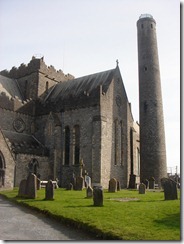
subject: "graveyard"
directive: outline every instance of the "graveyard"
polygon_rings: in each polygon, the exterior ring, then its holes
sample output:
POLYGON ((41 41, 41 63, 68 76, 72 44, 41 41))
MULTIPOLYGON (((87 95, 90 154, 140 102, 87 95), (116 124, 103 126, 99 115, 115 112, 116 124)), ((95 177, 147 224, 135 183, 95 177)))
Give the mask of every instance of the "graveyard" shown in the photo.
MULTIPOLYGON (((48 193, 46 188, 40 188, 36 192, 36 198, 23 197, 19 196, 19 189, 14 187, 14 190, 4 191, 0 193, 10 200, 28 207, 45 214, 49 217, 57 219, 59 221, 71 226, 71 228, 77 228, 84 229, 84 231, 91 233, 94 239, 105 240, 171 240, 173 241, 180 240, 180 190, 177 188, 177 199, 173 200, 165 200, 163 189, 145 189, 141 185, 140 189, 120 189, 117 191, 108 191, 111 189, 103 189, 103 198, 100 203, 96 205, 92 196, 91 191, 87 188, 80 190, 57 188, 48 193)), ((94 193, 99 197, 98 192, 94 193)))

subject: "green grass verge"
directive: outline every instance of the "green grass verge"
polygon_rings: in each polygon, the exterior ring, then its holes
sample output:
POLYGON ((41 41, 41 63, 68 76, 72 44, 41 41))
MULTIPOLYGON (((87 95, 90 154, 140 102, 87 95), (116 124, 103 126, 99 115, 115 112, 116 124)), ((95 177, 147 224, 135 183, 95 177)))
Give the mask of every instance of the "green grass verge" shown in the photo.
POLYGON ((164 200, 164 193, 158 191, 146 192, 146 194, 139 194, 137 190, 124 190, 114 193, 110 193, 104 190, 104 207, 93 207, 93 200, 86 198, 86 191, 67 191, 64 189, 56 189, 54 193, 54 201, 48 201, 44 200, 45 196, 45 189, 42 189, 37 192, 37 199, 24 199, 17 197, 18 189, 14 189, 13 191, 3 191, 0 194, 5 196, 9 199, 33 208, 46 214, 62 222, 73 225, 77 228, 81 228, 90 233, 93 233, 95 237, 100 239, 129 240, 180 240, 180 199, 167 201, 164 200), (137 199, 133 201, 119 201, 126 198, 137 199))

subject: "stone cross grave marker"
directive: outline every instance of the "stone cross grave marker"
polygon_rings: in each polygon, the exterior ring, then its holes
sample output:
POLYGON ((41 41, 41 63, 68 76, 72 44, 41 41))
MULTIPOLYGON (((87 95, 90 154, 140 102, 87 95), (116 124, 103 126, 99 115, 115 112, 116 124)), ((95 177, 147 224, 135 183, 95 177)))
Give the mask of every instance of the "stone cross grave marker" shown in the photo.
POLYGON ((87 175, 85 177, 86 187, 90 186, 91 188, 91 177, 87 175))
POLYGON ((48 200, 53 200, 54 198, 54 185, 52 181, 53 180, 49 180, 47 184, 46 183, 45 194, 45 199, 48 200))
POLYGON ((107 191, 112 192, 116 192, 117 190, 117 180, 115 178, 111 178, 113 179, 110 179, 109 184, 109 190, 107 191))

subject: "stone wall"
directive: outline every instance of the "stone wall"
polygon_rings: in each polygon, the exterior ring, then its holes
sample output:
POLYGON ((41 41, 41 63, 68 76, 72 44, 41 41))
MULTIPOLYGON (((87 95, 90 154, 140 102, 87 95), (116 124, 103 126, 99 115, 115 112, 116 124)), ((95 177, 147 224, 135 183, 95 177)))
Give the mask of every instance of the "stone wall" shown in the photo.
POLYGON ((132 125, 133 120, 130 107, 121 76, 118 67, 115 75, 114 79, 109 88, 106 94, 101 94, 101 114, 107 119, 102 122, 102 134, 103 132, 102 141, 102 166, 101 170, 103 174, 102 181, 103 179, 103 185, 108 186, 108 182, 111 178, 115 178, 119 180, 122 188, 126 188, 129 180, 128 176, 130 173, 130 165, 131 161, 130 156, 130 129, 132 125))
POLYGON ((51 168, 48 157, 43 157, 35 155, 19 154, 16 155, 16 160, 15 181, 15 186, 19 186, 21 180, 27 178, 29 170, 28 168, 28 164, 30 163, 32 159, 36 159, 37 160, 39 165, 38 170, 38 174, 42 175, 41 176, 40 179, 43 180, 48 180, 51 178, 52 180, 51 169, 51 168))
POLYGON ((25 127, 23 131, 21 132, 30 134, 31 132, 31 126, 33 122, 33 117, 25 114, 19 113, 5 109, 0 108, 0 121, 1 129, 6 130, 12 131, 16 131, 14 124, 14 121, 18 118, 20 118, 23 122, 25 125, 25 127))
MULTIPOLYGON (((10 148, 3 135, 0 129, 0 152, 4 160, 5 166, 4 164, 5 172, 5 178, 4 187, 2 187, 3 188, 12 189, 14 185, 14 173, 15 163, 13 155, 10 150, 10 148)), ((1 191, 1 188, 0 189, 1 191)))

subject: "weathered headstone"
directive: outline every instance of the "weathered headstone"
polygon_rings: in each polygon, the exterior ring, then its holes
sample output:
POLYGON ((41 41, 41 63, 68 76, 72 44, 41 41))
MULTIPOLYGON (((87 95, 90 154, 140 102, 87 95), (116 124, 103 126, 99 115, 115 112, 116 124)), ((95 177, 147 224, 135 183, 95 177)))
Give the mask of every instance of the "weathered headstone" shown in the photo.
POLYGON ((89 185, 86 190, 86 197, 89 198, 93 197, 93 190, 89 185))
POLYGON ((53 200, 54 198, 54 185, 52 181, 53 180, 49 180, 47 184, 46 183, 45 194, 45 199, 48 200, 53 200))
POLYGON ((80 176, 79 176, 77 177, 76 178, 76 185, 75 189, 78 190, 82 190, 84 187, 84 178, 80 176))
POLYGON ((121 186, 119 181, 117 179, 117 191, 120 191, 121 190, 121 186))
POLYGON ((136 175, 132 174, 130 174, 129 183, 129 184, 128 188, 132 189, 136 189, 137 188, 136 181, 136 175))
POLYGON ((94 206, 103 206, 103 188, 100 186, 94 186, 93 191, 93 198, 94 206))
POLYGON ((18 196, 21 197, 25 197, 26 195, 26 187, 27 181, 28 180, 25 179, 21 180, 19 187, 18 196))
POLYGON ((162 186, 164 190, 164 194, 165 200, 173 200, 178 199, 177 190, 177 182, 174 181, 174 180, 167 178, 162 178, 161 181, 162 186))
POLYGON ((37 179, 37 190, 40 190, 41 188, 41 181, 38 177, 37 179))
POLYGON ((112 192, 116 192, 117 190, 117 180, 114 178, 112 178, 109 182, 109 190, 107 191, 112 192))
POLYGON ((30 173, 27 178, 26 189, 26 194, 28 198, 33 198, 34 200, 37 196, 37 178, 35 174, 31 173, 30 173))
POLYGON ((149 180, 149 189, 155 189, 155 178, 153 177, 152 176, 149 180))
POLYGON ((139 188, 139 194, 145 194, 146 188, 145 184, 144 183, 140 183, 139 188))

